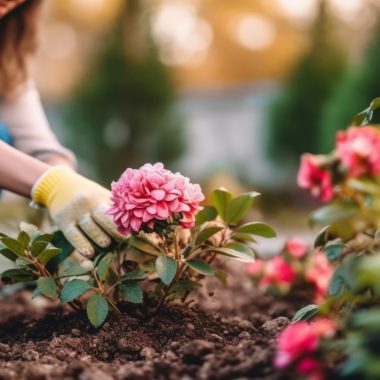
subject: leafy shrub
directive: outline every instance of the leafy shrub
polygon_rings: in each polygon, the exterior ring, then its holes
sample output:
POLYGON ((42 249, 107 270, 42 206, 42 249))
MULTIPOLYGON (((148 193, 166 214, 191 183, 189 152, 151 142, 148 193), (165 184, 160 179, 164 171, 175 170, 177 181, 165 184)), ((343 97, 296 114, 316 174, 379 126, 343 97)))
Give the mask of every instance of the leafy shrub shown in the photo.
POLYGON ((380 374, 379 361, 379 348, 380 330, 378 326, 379 311, 378 307, 380 291, 380 235, 379 212, 380 190, 379 183, 380 131, 377 125, 370 125, 374 112, 380 105, 380 98, 376 98, 367 109, 357 115, 352 122, 352 126, 346 132, 338 132, 335 151, 325 156, 305 155, 302 160, 298 178, 300 186, 310 189, 314 196, 318 196, 328 204, 311 214, 311 223, 325 225, 315 240, 315 247, 324 251, 328 259, 337 265, 329 285, 328 296, 319 306, 309 305, 297 312, 293 320, 296 325, 301 321, 315 318, 322 315, 333 321, 338 330, 336 339, 328 341, 328 344, 316 345, 315 355, 332 369, 338 363, 344 363, 336 370, 342 378, 378 379, 380 374))

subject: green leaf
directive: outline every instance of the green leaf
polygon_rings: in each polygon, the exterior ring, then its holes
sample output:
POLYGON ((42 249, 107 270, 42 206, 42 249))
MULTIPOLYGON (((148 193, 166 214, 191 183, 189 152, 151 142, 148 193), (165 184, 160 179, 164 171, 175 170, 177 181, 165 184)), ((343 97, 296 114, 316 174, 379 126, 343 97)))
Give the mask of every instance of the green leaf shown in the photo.
POLYGON ((253 192, 244 194, 235 198, 231 200, 227 206, 226 211, 226 217, 225 219, 228 225, 237 225, 241 220, 251 209, 253 204, 253 199, 260 194, 258 193, 253 192))
POLYGON ((205 206, 202 210, 197 213, 195 218, 196 222, 196 225, 200 226, 201 225, 206 222, 215 220, 218 214, 218 213, 215 207, 211 206, 205 206))
POLYGON ((374 99, 366 109, 362 111, 354 117, 351 123, 353 125, 357 126, 361 126, 369 124, 372 120, 373 114, 374 111, 380 107, 380 99, 379 97, 374 99))
POLYGON ((311 214, 311 221, 316 224, 328 224, 349 219, 353 217, 357 214, 358 210, 358 206, 354 202, 346 201, 336 201, 317 210, 311 214))
POLYGON ((49 298, 55 299, 58 295, 58 287, 56 283, 52 278, 46 277, 40 277, 37 281, 37 286, 40 290, 43 295, 49 298))
POLYGON ((242 245, 243 244, 235 243, 230 243, 228 246, 224 247, 215 247, 209 248, 203 251, 205 253, 212 252, 220 254, 237 259, 244 262, 251 262, 255 261, 254 255, 252 251, 247 249, 247 247, 242 245), (233 244, 232 247, 234 248, 230 248, 231 244, 233 244))
POLYGON ((32 299, 34 299, 42 294, 41 290, 37 287, 36 287, 33 292, 32 295, 32 299))
POLYGON ((138 303, 142 303, 143 299, 143 293, 140 284, 134 281, 127 281, 122 283, 119 287, 126 301, 138 304, 138 303))
POLYGON ((14 262, 16 261, 16 260, 19 256, 17 255, 9 249, 4 246, 0 240, 0 254, 7 258, 8 259, 14 262))
POLYGON ((190 261, 186 261, 186 265, 195 271, 199 273, 207 276, 211 276, 214 275, 214 272, 210 265, 206 262, 202 260, 188 260, 190 261))
POLYGON ((105 298, 100 295, 96 294, 89 298, 87 305, 87 314, 88 318, 92 325, 96 328, 100 327, 104 322, 107 317, 109 309, 108 304, 105 298))
POLYGON ((47 242, 47 243, 51 242, 53 238, 53 234, 45 234, 38 232, 34 234, 33 233, 32 240, 33 243, 38 241, 47 242))
POLYGON ((21 231, 18 236, 17 239, 17 240, 23 247, 25 251, 28 247, 30 241, 30 237, 25 231, 21 231))
POLYGON ((241 233, 246 233, 264 237, 268 238, 277 237, 276 233, 272 227, 266 224, 257 222, 251 222, 253 223, 248 223, 243 225, 236 230, 236 232, 241 233))
POLYGON ((227 248, 239 253, 240 256, 235 256, 240 258, 241 259, 245 259, 245 258, 251 262, 255 260, 255 255, 253 250, 246 245, 241 243, 233 242, 231 242, 224 247, 227 248))
POLYGON ((229 192, 222 188, 216 190, 211 194, 211 198, 214 205, 218 213, 223 220, 226 220, 226 214, 227 206, 229 203, 233 198, 232 194, 229 193, 229 192))
POLYGON ((347 185, 351 188, 357 191, 368 194, 373 195, 379 195, 380 191, 380 188, 378 184, 373 181, 373 179, 367 178, 353 178, 349 180, 348 179, 347 185))
POLYGON ((172 288, 170 294, 173 298, 181 298, 187 294, 189 292, 199 289, 202 285, 194 281, 187 279, 181 279, 175 283, 172 288))
POLYGON ((61 249, 53 247, 52 248, 48 248, 42 251, 37 257, 41 263, 42 263, 45 265, 52 259, 56 256, 61 253, 61 249))
POLYGON ((22 244, 18 241, 12 238, 8 237, 2 237, 0 240, 6 248, 7 248, 11 251, 18 256, 24 256, 24 252, 25 250, 22 244))
POLYGON ((84 293, 90 289, 92 289, 91 285, 89 284, 85 281, 79 279, 75 279, 66 283, 64 286, 61 291, 60 298, 63 303, 65 303, 70 302, 84 294, 84 293))
POLYGON ((330 230, 331 225, 327 225, 322 229, 320 231, 316 237, 314 243, 314 247, 316 248, 323 247, 328 241, 331 237, 330 230))
POLYGON ((46 249, 49 243, 44 241, 35 241, 34 243, 33 241, 31 248, 31 252, 34 257, 38 257, 40 253, 46 249))
POLYGON ((218 232, 224 229, 223 227, 218 227, 214 226, 216 227, 207 227, 201 230, 196 238, 195 243, 197 245, 198 245, 206 241, 212 236, 218 232))
POLYGON ((220 271, 218 271, 214 273, 215 276, 223 286, 227 286, 228 284, 227 280, 228 276, 228 274, 224 272, 220 271))
POLYGON ((297 311, 292 320, 292 323, 295 323, 303 320, 307 320, 317 315, 319 311, 319 307, 317 305, 311 304, 307 306, 306 306, 301 309, 297 311))
POLYGON ((36 276, 32 273, 25 269, 9 269, 11 270, 4 271, 1 275, 1 279, 4 284, 11 284, 20 282, 24 282, 31 281, 36 279, 36 276))
POLYGON ((123 275, 122 281, 140 280, 144 279, 146 276, 146 272, 141 270, 136 270, 129 272, 124 276, 123 275))
POLYGON ((245 233, 235 233, 231 235, 231 239, 237 240, 240 241, 245 241, 254 243, 258 243, 257 242, 253 237, 251 234, 245 233))
POLYGON ((97 269, 97 273, 99 280, 103 283, 106 281, 109 273, 111 263, 114 257, 112 254, 107 254, 106 256, 101 259, 98 265, 97 269))
POLYGON ((155 266, 157 274, 164 284, 169 285, 173 280, 176 274, 177 270, 177 265, 176 261, 169 257, 165 256, 160 256, 156 259, 155 264, 155 266))
POLYGON ((333 261, 341 257, 345 247, 343 243, 342 243, 340 239, 336 239, 327 243, 324 248, 324 250, 326 254, 330 261, 333 261))
POLYGON ((154 255, 156 256, 161 255, 164 253, 160 248, 153 243, 147 239, 138 236, 132 235, 128 240, 128 245, 142 252, 154 255))
POLYGON ((33 265, 33 264, 30 260, 23 257, 17 257, 16 261, 15 262, 17 266, 22 267, 27 267, 31 265, 33 265))
POLYGON ((331 278, 328 291, 329 291, 329 295, 334 296, 338 295, 340 293, 344 290, 345 286, 345 282, 344 277, 342 264, 336 268, 336 269, 333 274, 332 278, 331 278))
POLYGON ((47 268, 50 273, 55 273, 58 269, 59 265, 69 257, 74 250, 74 248, 69 242, 61 231, 55 231, 51 241, 51 245, 61 249, 61 252, 52 259, 50 261, 47 265, 47 268))
POLYGON ((87 275, 91 273, 92 272, 88 270, 76 265, 74 265, 67 268, 62 272, 60 277, 62 278, 67 277, 71 277, 87 275))

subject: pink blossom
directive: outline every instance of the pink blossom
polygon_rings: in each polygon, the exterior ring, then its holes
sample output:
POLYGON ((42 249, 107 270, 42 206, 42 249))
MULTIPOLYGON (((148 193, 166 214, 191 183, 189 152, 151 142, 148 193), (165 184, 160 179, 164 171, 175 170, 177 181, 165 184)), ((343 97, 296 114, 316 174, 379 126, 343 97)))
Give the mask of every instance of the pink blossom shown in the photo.
POLYGON ((264 270, 265 265, 263 260, 256 260, 255 262, 247 264, 246 267, 246 272, 248 275, 252 275, 252 276, 261 274, 264 270))
POLYGON ((294 270, 290 264, 286 262, 282 256, 276 256, 271 259, 265 262, 263 276, 259 282, 257 286, 261 289, 265 289, 271 286, 287 287, 295 282, 296 278, 296 274, 294 270))
POLYGON ((307 375, 307 379, 323 379, 323 372, 319 361, 314 357, 320 343, 321 338, 331 338, 335 332, 335 323, 327 318, 318 318, 310 323, 303 321, 297 323, 289 326, 281 333, 278 339, 278 347, 276 356, 274 362, 275 367, 280 368, 284 368, 296 363, 296 369, 299 374, 307 375))
POLYGON ((306 280, 314 286, 316 290, 314 302, 319 303, 324 299, 325 295, 326 296, 331 277, 333 273, 333 269, 328 259, 324 253, 320 252, 316 252, 311 255, 309 265, 305 272, 306 280))
POLYGON ((173 213, 182 213, 182 218, 180 221, 181 226, 185 228, 191 228, 194 224, 196 213, 202 209, 200 202, 204 200, 204 196, 199 185, 190 183, 189 179, 178 173, 173 173, 165 169, 162 163, 157 163, 153 165, 147 164, 138 169, 128 169, 123 173, 118 181, 112 183, 112 196, 111 194, 112 208, 106 212, 113 217, 115 223, 122 234, 127 235, 132 232, 138 232, 143 225, 154 226, 154 220, 165 220, 169 217, 173 216, 173 213))
POLYGON ((315 332, 318 336, 326 338, 330 338, 334 336, 336 329, 336 327, 335 322, 327 318, 326 318, 321 317, 316 319, 312 322, 312 326, 315 332))
POLYGON ((352 127, 345 131, 338 132, 336 140, 337 153, 343 164, 348 168, 349 174, 352 177, 357 177, 364 174, 375 175, 380 174, 380 134, 377 128, 369 126, 364 127, 352 127))
POLYGON ((274 362, 275 367, 280 368, 284 368, 288 366, 301 356, 308 353, 313 353, 317 350, 318 344, 318 337, 313 328, 309 323, 302 321, 289 326, 280 334, 278 341, 278 350, 274 362))
POLYGON ((306 189, 310 189, 313 196, 318 197, 324 202, 330 201, 333 197, 333 189, 332 180, 330 172, 319 167, 319 157, 314 155, 308 154, 304 154, 301 158, 301 164, 298 173, 297 178, 297 182, 300 187, 306 189))
POLYGON ((325 376, 323 375, 321 362, 315 358, 311 357, 305 357, 300 360, 296 368, 297 373, 306 376, 308 380, 324 380, 325 376))
POLYGON ((286 242, 285 246, 285 250, 290 253, 293 257, 298 258, 302 258, 307 252, 308 247, 307 246, 303 240, 296 238, 291 238, 286 242))
POLYGON ((283 284, 292 284, 296 278, 296 274, 290 264, 286 262, 282 256, 275 256, 267 263, 266 270, 266 275, 272 278, 276 282, 283 284))

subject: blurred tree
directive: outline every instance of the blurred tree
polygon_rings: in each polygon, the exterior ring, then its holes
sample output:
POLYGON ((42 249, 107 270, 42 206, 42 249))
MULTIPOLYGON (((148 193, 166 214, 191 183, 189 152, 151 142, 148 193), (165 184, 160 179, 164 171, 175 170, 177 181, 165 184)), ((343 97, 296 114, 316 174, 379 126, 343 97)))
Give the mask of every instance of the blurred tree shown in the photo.
POLYGON ((320 11, 312 30, 311 46, 308 52, 300 62, 285 86, 284 90, 274 102, 270 111, 269 118, 268 145, 270 157, 279 162, 287 161, 292 164, 298 162, 301 153, 317 151, 317 145, 320 132, 318 128, 322 111, 339 79, 344 67, 344 55, 335 42, 332 33, 332 27, 330 18, 326 10, 326 4, 321 2, 320 11))
POLYGON ((66 123, 71 130, 71 140, 70 144, 77 155, 92 167, 100 180, 108 184, 112 180, 118 178, 125 168, 139 166, 147 162, 163 161, 168 166, 182 153, 185 147, 180 122, 173 109, 174 90, 165 67, 159 62, 157 50, 149 36, 147 15, 141 11, 140 0, 124 0, 123 7, 105 43, 105 50, 101 52, 93 67, 80 83, 71 102, 65 106, 66 123))
MULTIPOLYGON (((379 74, 380 60, 380 25, 373 40, 369 45, 368 49, 361 64, 353 68, 347 70, 324 112, 321 122, 321 132, 320 147, 321 151, 326 152, 330 151, 333 147, 337 130, 346 128, 354 116, 368 106, 372 99, 380 96, 380 78, 379 74)), ((380 122, 379 112, 376 112, 374 122, 380 122)))

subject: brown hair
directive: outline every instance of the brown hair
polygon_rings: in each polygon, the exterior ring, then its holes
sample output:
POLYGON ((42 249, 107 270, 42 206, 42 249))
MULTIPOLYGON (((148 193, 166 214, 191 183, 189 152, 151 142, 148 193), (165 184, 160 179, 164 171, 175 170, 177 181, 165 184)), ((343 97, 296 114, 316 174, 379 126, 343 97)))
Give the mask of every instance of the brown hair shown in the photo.
POLYGON ((38 17, 40 6, 43 0, 28 0, 0 19, 0 94, 4 96, 10 95, 15 89, 26 81, 28 76, 28 61, 35 51, 37 46, 38 17))

